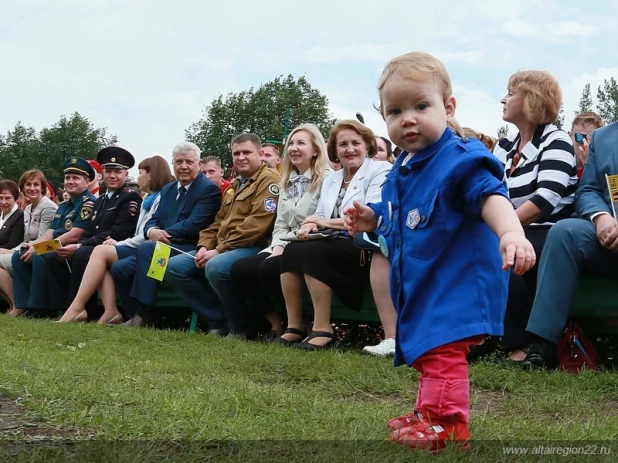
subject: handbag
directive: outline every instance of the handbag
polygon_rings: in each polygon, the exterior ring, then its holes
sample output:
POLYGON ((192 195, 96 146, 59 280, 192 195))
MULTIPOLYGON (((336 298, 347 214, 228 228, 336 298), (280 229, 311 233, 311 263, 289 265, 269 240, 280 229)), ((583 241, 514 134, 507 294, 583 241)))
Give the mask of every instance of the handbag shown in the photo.
POLYGON ((576 322, 570 321, 558 343, 558 350, 559 370, 571 373, 578 373, 585 367, 589 368, 594 371, 599 371, 599 356, 591 341, 584 334, 582 330, 576 322))

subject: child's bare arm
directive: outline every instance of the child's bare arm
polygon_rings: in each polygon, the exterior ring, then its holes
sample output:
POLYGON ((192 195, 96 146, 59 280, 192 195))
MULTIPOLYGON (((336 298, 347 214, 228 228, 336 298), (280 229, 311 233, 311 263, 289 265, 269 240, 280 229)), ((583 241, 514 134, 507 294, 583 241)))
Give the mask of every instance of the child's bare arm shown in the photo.
POLYGON ((490 195, 485 198, 481 210, 481 215, 483 219, 496 234, 500 239, 500 248, 503 259, 503 269, 514 267, 515 273, 522 274, 534 266, 536 260, 536 256, 533 248, 530 242, 526 239, 524 231, 517 215, 508 199, 500 195, 490 195))

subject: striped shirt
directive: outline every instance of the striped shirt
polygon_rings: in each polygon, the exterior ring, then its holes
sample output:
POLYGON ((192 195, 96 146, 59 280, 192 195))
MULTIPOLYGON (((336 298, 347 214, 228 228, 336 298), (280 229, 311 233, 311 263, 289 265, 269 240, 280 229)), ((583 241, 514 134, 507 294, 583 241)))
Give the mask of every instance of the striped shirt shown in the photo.
POLYGON ((519 133, 500 139, 493 152, 505 166, 505 171, 510 199, 515 210, 529 200, 540 209, 543 215, 539 221, 530 225, 550 225, 561 219, 574 215, 574 195, 578 185, 578 179, 576 173, 576 161, 571 140, 567 133, 551 124, 538 126, 531 140, 520 150, 520 159, 512 173, 511 169, 513 160, 517 152, 520 139, 519 133))

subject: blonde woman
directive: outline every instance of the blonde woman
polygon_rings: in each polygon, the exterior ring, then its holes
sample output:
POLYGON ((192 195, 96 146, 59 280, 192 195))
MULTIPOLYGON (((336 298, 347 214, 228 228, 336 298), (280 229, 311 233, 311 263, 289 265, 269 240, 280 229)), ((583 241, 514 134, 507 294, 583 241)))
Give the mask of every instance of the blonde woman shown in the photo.
MULTIPOLYGON (((268 339, 277 338, 282 332, 282 320, 275 310, 276 305, 284 306, 280 276, 280 256, 288 242, 281 239, 294 237, 305 219, 315 213, 318 203, 323 180, 333 172, 328 156, 324 139, 318 128, 312 124, 304 124, 295 128, 289 135, 284 150, 284 156, 281 163, 282 169, 282 180, 276 220, 270 246, 256 255, 240 259, 234 263, 231 269, 231 275, 234 282, 243 292, 253 313, 268 320, 270 330, 264 338, 268 339)), ((258 324, 262 321, 256 320, 258 324)))
MULTIPOLYGON (((283 344, 291 344, 302 349, 311 350, 332 346, 335 338, 330 318, 331 298, 333 291, 345 305, 353 309, 359 309, 369 278, 369 259, 365 252, 356 247, 352 239, 346 235, 342 211, 355 201, 365 204, 380 201, 381 186, 392 166, 389 162, 371 159, 377 151, 376 138, 373 132, 363 124, 354 120, 343 120, 336 123, 331 130, 327 146, 330 160, 341 162, 343 168, 324 180, 316 213, 306 218, 296 234, 303 242, 294 242, 286 247, 281 260, 281 283, 285 299, 288 318, 288 328, 277 341, 283 344), (302 329, 303 293, 305 285, 308 289, 313 303, 314 321, 312 333, 307 337, 302 329), (339 235, 328 239, 310 240, 310 234, 321 230, 341 231, 339 235)), ((383 284, 388 287, 388 277, 386 273, 383 284)))

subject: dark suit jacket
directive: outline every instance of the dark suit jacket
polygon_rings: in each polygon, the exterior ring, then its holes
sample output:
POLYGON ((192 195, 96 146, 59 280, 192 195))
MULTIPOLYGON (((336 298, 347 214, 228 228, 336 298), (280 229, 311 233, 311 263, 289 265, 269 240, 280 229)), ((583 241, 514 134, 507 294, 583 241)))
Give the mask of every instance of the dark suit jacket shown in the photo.
POLYGON ((100 244, 107 239, 108 236, 118 241, 134 236, 142 202, 141 196, 133 190, 125 186, 115 191, 111 198, 105 199, 106 193, 95 200, 93 210, 88 229, 86 229, 79 242, 84 246, 95 246, 100 244))
POLYGON ((193 182, 179 205, 175 209, 176 198, 178 194, 178 182, 176 181, 168 184, 162 188, 161 193, 160 205, 153 216, 144 227, 144 233, 147 240, 150 228, 158 228, 164 230, 172 236, 171 243, 197 245, 200 231, 212 223, 221 205, 221 194, 219 189, 215 184, 200 173, 193 182))
POLYGON ((618 174, 618 121, 607 126, 597 129, 592 133, 588 160, 585 165, 579 188, 576 193, 575 198, 576 211, 580 217, 590 218, 594 213, 605 212, 613 216, 613 212, 609 194, 608 184, 605 175, 611 176, 618 174))
POLYGON ((24 220, 24 214, 23 210, 18 208, 4 224, 0 230, 0 248, 7 249, 11 249, 17 246, 24 241, 24 231, 25 227, 24 220))

